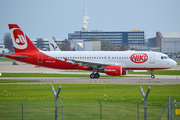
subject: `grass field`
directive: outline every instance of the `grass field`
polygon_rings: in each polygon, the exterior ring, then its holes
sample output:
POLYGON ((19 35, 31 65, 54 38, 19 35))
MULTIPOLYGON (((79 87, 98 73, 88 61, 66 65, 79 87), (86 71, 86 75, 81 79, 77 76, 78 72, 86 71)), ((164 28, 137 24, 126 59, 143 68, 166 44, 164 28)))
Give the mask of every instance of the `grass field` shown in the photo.
POLYGON ((174 59, 177 63, 177 65, 180 65, 180 59, 174 59))
MULTIPOLYGON (((100 107, 98 99, 100 99, 102 106, 102 113, 103 119, 107 120, 114 119, 118 119, 131 120, 137 118, 137 105, 135 99, 137 99, 139 103, 140 111, 140 120, 143 120, 143 114, 144 109, 143 107, 142 96, 139 89, 139 85, 111 85, 105 84, 101 85, 93 84, 61 84, 63 85, 53 84, 55 89, 57 92, 58 86, 62 87, 59 98, 62 101, 64 110, 64 120, 68 120, 72 119, 76 120, 87 119, 99 119, 100 107), (104 100, 104 94, 108 95, 107 96, 107 101, 104 100)), ((16 120, 15 118, 20 119, 21 117, 21 108, 20 99, 24 106, 24 110, 25 118, 30 120, 37 119, 43 120, 54 119, 54 99, 53 94, 51 90, 51 86, 48 84, 41 84, 43 85, 35 84, 19 84, 15 85, 15 84, 4 85, 0 84, 0 108, 1 112, 0 114, 0 118, 6 118, 5 116, 11 117, 10 113, 13 113, 12 117, 16 120), (8 96, 4 95, 4 91, 6 91, 8 96)), ((172 96, 172 100, 180 101, 179 90, 180 92, 180 85, 141 85, 146 93, 147 88, 151 86, 151 89, 148 98, 148 119, 157 119, 160 115, 165 107, 168 101, 168 96, 172 96)), ((59 101, 59 117, 61 117, 61 105, 59 101)), ((167 119, 167 110, 162 118, 167 119)))
MULTIPOLYGON (((2 73, 2 75, 0 77, 88 77, 89 79, 89 75, 75 74, 55 74, 41 73, 2 73)), ((115 76, 101 75, 101 77, 129 77, 127 76, 115 76)))
POLYGON ((16 60, 9 59, 5 57, 0 57, 0 61, 14 61, 16 60))

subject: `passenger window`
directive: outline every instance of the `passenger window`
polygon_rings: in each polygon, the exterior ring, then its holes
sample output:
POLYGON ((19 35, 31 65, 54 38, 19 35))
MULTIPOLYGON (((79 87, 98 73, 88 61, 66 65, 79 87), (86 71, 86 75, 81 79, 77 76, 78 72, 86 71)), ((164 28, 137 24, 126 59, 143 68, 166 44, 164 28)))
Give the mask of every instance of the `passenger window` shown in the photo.
POLYGON ((161 59, 163 59, 163 56, 161 56, 161 59))

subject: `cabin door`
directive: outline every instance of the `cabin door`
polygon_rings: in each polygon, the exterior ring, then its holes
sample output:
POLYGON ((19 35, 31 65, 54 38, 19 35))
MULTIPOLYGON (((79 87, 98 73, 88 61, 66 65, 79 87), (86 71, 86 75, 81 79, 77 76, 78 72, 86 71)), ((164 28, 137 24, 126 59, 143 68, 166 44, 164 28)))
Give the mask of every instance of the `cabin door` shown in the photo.
POLYGON ((154 53, 150 53, 150 63, 153 64, 155 63, 155 54, 154 53))
POLYGON ((43 55, 40 51, 38 54, 38 63, 43 63, 43 55))

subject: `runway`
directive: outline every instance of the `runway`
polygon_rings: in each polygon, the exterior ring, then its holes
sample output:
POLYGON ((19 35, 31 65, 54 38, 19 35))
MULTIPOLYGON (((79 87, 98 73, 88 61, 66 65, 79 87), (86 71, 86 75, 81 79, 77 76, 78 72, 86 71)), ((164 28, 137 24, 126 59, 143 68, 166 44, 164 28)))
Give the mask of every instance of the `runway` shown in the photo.
MULTIPOLYGON (((0 83, 1 84, 136 84, 159 85, 165 85, 176 84, 180 84, 180 76, 170 75, 156 75, 156 78, 154 79, 150 79, 150 74, 149 76, 145 75, 138 75, 132 74, 134 75, 129 74, 125 76, 133 76, 131 77, 102 77, 98 79, 90 79, 89 77, 85 78, 81 78, 65 77, 45 77, 47 78, 41 77, 24 77, 26 78, 19 77, 15 78, 9 77, 0 77, 0 79, 13 80, 39 80, 39 82, 33 82, 11 83, 0 83)), ((10 73, 42 73, 40 72, 47 73, 66 74, 90 74, 90 72, 66 72, 63 70, 52 69, 48 68, 40 67, 35 67, 35 65, 26 64, 24 63, 18 62, 19 65, 12 65, 12 62, 0 62, 0 72, 3 73, 5 72, 10 73)), ((173 70, 180 70, 180 66, 179 65, 173 68, 171 69, 173 70)), ((103 74, 102 72, 101 75, 103 74)))

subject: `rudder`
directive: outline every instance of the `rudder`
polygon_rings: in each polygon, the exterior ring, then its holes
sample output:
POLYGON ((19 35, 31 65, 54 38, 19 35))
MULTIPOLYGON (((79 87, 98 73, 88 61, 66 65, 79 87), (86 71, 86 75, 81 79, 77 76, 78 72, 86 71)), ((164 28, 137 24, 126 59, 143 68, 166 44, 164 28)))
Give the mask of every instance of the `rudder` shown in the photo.
POLYGON ((9 27, 12 40, 13 45, 16 53, 21 52, 34 52, 39 50, 36 48, 36 47, 27 36, 25 33, 24 35, 24 33, 17 24, 9 24, 9 27))

